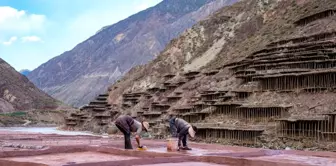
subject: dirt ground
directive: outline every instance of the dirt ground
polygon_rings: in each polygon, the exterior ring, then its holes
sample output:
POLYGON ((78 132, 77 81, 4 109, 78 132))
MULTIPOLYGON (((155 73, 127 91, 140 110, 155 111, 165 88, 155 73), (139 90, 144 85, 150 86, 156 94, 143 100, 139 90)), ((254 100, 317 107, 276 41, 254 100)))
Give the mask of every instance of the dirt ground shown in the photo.
MULTIPOLYGON (((118 135, 109 137, 82 135, 74 136, 70 136, 51 134, 44 134, 0 131, 0 165, 13 166, 24 166, 47 165, 56 166, 60 165, 77 166, 104 165, 125 165, 164 166, 169 165, 173 166, 182 165, 205 166, 214 166, 219 164, 229 166, 251 166, 268 165, 287 166, 316 165, 327 166, 336 165, 336 153, 332 152, 320 152, 298 151, 290 150, 284 151, 242 147, 217 145, 211 144, 192 143, 188 144, 194 149, 192 151, 170 152, 166 152, 166 142, 157 140, 142 140, 142 144, 148 147, 147 151, 129 150, 123 150, 123 137, 118 135)), ((133 138, 133 147, 137 147, 133 138)))

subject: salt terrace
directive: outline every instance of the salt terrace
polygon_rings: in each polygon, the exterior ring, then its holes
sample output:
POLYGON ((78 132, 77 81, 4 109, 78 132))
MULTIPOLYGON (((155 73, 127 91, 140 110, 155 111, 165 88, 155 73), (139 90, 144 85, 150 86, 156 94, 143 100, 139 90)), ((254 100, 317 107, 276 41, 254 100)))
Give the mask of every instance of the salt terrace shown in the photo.
POLYGON ((115 136, 108 138, 104 138, 100 136, 70 136, 51 134, 37 134, 18 132, 9 132, 0 132, 1 143, 2 147, 0 154, 0 165, 13 166, 29 166, 62 165, 75 166, 106 165, 110 166, 121 165, 125 166, 130 165, 149 165, 154 166, 177 165, 212 166, 212 165, 243 166, 275 165, 280 166, 321 165, 325 166, 336 164, 336 153, 330 152, 309 152, 289 150, 283 151, 241 147, 215 145, 211 144, 191 143, 192 151, 180 152, 166 152, 166 142, 157 140, 143 140, 143 144, 149 148, 145 151, 129 150, 123 150, 123 141, 120 136, 115 136))

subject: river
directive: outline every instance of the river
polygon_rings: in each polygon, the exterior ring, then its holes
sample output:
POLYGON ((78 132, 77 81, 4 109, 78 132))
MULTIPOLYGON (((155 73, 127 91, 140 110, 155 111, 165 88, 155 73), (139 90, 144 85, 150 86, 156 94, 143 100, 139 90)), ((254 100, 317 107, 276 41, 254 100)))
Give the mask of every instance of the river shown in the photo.
POLYGON ((91 133, 90 132, 74 131, 65 131, 57 130, 57 128, 55 127, 0 127, 0 131, 14 131, 23 132, 34 133, 47 134, 51 134, 68 135, 95 135, 91 133))

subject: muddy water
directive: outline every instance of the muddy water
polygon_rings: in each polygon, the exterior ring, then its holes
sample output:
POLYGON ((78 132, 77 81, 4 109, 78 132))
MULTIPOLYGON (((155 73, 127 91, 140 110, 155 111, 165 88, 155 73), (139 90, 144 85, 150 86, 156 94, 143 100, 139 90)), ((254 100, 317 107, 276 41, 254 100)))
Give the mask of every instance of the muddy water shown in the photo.
POLYGON ((138 159, 135 157, 123 156, 119 156, 101 153, 91 152, 78 152, 76 153, 64 153, 47 155, 33 156, 19 157, 7 158, 6 160, 21 162, 28 162, 41 163, 46 164, 52 166, 57 166, 69 164, 84 163, 96 162, 109 161, 118 161, 123 160, 138 159))
POLYGON ((49 134, 69 135, 94 135, 91 133, 87 132, 69 131, 65 131, 57 130, 57 128, 55 127, 0 127, 0 131, 12 131, 32 133, 49 134))
MULTIPOLYGON (((200 162, 184 162, 182 163, 174 163, 158 164, 142 165, 143 166, 179 166, 183 165, 186 166, 190 165, 195 166, 221 166, 217 164, 204 163, 200 162)), ((229 166, 227 165, 220 165, 223 166, 229 166)), ((138 166, 137 164, 136 166, 138 166)))

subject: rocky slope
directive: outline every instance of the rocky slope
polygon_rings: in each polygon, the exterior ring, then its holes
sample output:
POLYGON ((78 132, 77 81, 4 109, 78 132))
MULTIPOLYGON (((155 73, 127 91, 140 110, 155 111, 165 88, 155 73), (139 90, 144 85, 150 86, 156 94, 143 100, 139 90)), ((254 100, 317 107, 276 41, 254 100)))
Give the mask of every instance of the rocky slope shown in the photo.
MULTIPOLYGON (((279 3, 275 0, 271 1, 255 0, 251 1, 238 2, 232 6, 222 8, 209 18, 201 22, 184 32, 179 38, 172 40, 161 54, 155 59, 148 64, 138 66, 132 69, 121 79, 115 84, 110 87, 110 101, 115 104, 122 103, 122 94, 128 91, 146 91, 146 89, 158 86, 163 80, 162 76, 166 74, 174 74, 183 76, 183 72, 194 71, 200 71, 207 68, 215 69, 233 61, 230 59, 240 58, 246 56, 253 50, 258 50, 257 46, 262 47, 262 43, 255 43, 256 47, 250 47, 242 43, 253 37, 261 36, 257 33, 262 30, 268 20, 271 9, 279 3)), ((199 84, 203 86, 214 86, 215 82, 211 85, 199 84)), ((272 39, 269 36, 267 40, 272 39)), ((202 87, 198 86, 196 90, 202 87)))
MULTIPOLYGON (((288 147, 299 149, 318 149, 329 150, 334 149, 336 141, 335 137, 336 77, 335 63, 336 55, 336 1, 330 0, 245 0, 228 7, 224 7, 209 18, 199 23, 182 34, 179 38, 172 40, 162 53, 148 64, 135 67, 116 83, 109 87, 108 105, 113 107, 106 109, 98 109, 94 104, 99 101, 92 101, 88 107, 84 108, 84 113, 97 120, 97 127, 101 127, 99 117, 104 117, 105 129, 109 121, 113 121, 117 114, 128 114, 149 120, 153 127, 153 132, 162 137, 166 131, 165 124, 169 114, 185 118, 189 121, 198 125, 200 130, 198 135, 203 141, 216 142, 239 145, 280 149, 288 147), (104 116, 99 111, 105 111, 104 116)), ((76 123, 71 123, 77 127, 82 128, 76 123)))
POLYGON ((54 99, 36 87, 26 77, 19 73, 7 63, 4 60, 0 59, 0 112, 4 112, 23 111, 34 109, 54 109, 59 106, 59 102, 54 99))
POLYGON ((148 9, 115 24, 103 28, 87 40, 79 44, 73 49, 59 56, 52 59, 31 72, 28 77, 35 85, 54 97, 68 104, 80 106, 92 99, 98 94, 105 91, 110 84, 121 77, 134 66, 147 63, 159 54, 170 40, 177 36, 183 31, 223 6, 231 4, 237 0, 165 0, 154 7, 148 9))
MULTIPOLYGON (((311 35, 317 33, 332 31, 335 26, 333 20, 327 22, 323 20, 319 22, 315 22, 314 26, 306 26, 300 27, 293 24, 296 20, 307 15, 330 8, 328 5, 334 5, 334 1, 328 0, 324 0, 325 4, 310 0, 306 1, 296 0, 280 1, 282 0, 256 0, 246 1, 236 3, 232 6, 222 8, 209 18, 201 22, 184 32, 179 38, 172 40, 161 54, 148 64, 138 66, 132 69, 121 79, 110 87, 110 102, 114 104, 118 104, 122 102, 122 94, 127 92, 144 91, 149 88, 155 87, 164 81, 163 75, 168 74, 184 75, 182 74, 191 71, 209 71, 222 69, 226 71, 228 68, 224 65, 242 60, 254 52, 262 49, 271 42, 292 37, 311 35), (327 25, 323 29, 321 25, 327 25)), ((227 75, 219 80, 203 80, 206 82, 201 82, 193 81, 192 85, 198 88, 182 86, 188 89, 196 90, 213 88, 220 86, 223 88, 234 88, 236 81, 233 76, 227 75), (228 85, 222 85, 220 81, 225 81, 228 85), (214 83, 208 84, 210 82, 214 83)))

